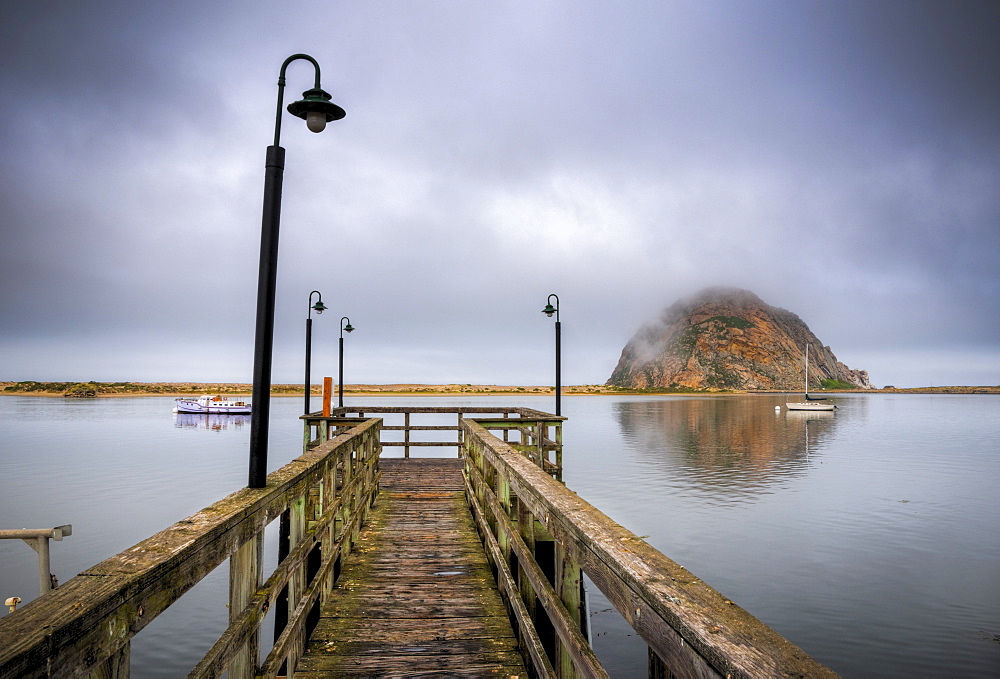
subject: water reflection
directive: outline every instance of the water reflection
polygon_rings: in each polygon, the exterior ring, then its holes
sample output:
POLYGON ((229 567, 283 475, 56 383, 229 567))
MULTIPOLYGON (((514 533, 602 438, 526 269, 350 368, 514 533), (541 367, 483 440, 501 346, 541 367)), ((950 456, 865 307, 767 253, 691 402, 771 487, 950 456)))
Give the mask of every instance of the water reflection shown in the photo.
POLYGON ((186 428, 205 429, 217 431, 229 429, 240 429, 250 422, 251 415, 204 413, 175 413, 175 428, 186 428))
POLYGON ((815 463, 823 441, 832 435, 840 413, 826 412, 801 412, 778 410, 770 399, 740 398, 687 398, 650 401, 620 402, 616 404, 615 417, 624 438, 643 460, 668 472, 674 486, 726 494, 755 495, 768 490, 770 486, 805 472, 815 463))

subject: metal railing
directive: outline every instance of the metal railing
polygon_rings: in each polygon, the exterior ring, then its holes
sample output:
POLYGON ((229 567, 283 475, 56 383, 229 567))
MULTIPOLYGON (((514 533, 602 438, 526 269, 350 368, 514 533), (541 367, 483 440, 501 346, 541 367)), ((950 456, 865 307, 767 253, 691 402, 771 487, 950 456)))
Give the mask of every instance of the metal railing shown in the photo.
MULTIPOLYGON (((65 537, 72 535, 72 525, 67 524, 49 529, 16 529, 0 530, 0 539, 21 539, 33 549, 38 555, 39 591, 43 595, 50 591, 57 583, 55 576, 51 573, 49 540, 61 541, 65 537)), ((20 601, 20 597, 11 597, 6 605, 12 606, 11 613, 20 601)))

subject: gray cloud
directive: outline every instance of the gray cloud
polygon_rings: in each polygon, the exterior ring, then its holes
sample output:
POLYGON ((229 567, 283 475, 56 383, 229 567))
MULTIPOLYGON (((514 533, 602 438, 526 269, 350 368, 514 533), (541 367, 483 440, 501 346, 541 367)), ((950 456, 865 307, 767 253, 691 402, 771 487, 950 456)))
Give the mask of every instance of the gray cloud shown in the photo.
MULTIPOLYGON (((332 312, 316 322, 317 371, 335 371, 336 319, 348 314, 359 330, 349 338, 349 381, 546 383, 551 379, 551 321, 538 312, 551 291, 563 300, 566 382, 603 383, 632 333, 670 303, 707 285, 735 285, 798 314, 852 368, 868 369, 877 384, 1000 383, 1000 287, 993 260, 1000 249, 1000 129, 995 120, 1000 88, 990 66, 999 61, 995 4, 986 2, 712 3, 534 3, 528 6, 376 2, 353 6, 101 2, 87 4, 38 2, 0 9, 4 86, 0 202, 0 379, 250 380, 264 149, 271 139, 277 69, 289 53, 310 52, 323 66, 323 84, 349 114, 317 137, 286 115, 281 140, 287 151, 276 323, 275 380, 298 381, 307 293, 320 288, 332 312)), ((313 83, 308 64, 291 65, 286 102, 313 83)))

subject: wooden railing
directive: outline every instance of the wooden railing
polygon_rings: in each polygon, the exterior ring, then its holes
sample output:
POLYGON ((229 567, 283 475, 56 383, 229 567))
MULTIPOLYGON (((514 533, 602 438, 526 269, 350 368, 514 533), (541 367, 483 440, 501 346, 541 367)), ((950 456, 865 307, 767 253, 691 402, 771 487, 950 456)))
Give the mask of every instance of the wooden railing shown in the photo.
POLYGON ((648 645, 649 677, 831 677, 836 675, 774 631, 576 495, 472 419, 462 420, 467 494, 500 590, 506 601, 526 658, 538 677, 608 677, 589 644, 583 590, 584 573, 595 584, 648 645))
POLYGON ((304 448, 308 449, 326 440, 337 432, 363 421, 367 415, 377 415, 383 419, 381 444, 383 448, 403 448, 403 457, 410 458, 411 448, 454 448, 457 456, 463 444, 463 418, 472 415, 487 430, 500 432, 500 438, 557 479, 562 479, 563 455, 562 424, 565 418, 529 408, 511 407, 421 407, 363 406, 333 408, 329 416, 313 413, 300 417, 304 422, 304 448), (420 424, 421 417, 440 420, 444 415, 457 417, 455 424, 420 424), (436 440, 417 438, 422 432, 441 432, 436 440), (454 432, 450 436, 442 432, 454 432))
POLYGON ((228 557, 230 565, 230 626, 190 675, 197 677, 216 677, 227 671, 229 677, 277 676, 284 665, 293 668, 324 599, 358 536, 359 530, 379 490, 380 419, 370 419, 334 436, 268 476, 266 488, 240 490, 123 552, 91 568, 0 621, 0 677, 92 676, 97 677, 128 677, 131 638, 228 557), (264 527, 281 516, 284 547, 279 546, 280 563, 263 582, 262 549, 264 527), (276 609, 276 640, 259 670, 261 620, 272 607, 276 609))

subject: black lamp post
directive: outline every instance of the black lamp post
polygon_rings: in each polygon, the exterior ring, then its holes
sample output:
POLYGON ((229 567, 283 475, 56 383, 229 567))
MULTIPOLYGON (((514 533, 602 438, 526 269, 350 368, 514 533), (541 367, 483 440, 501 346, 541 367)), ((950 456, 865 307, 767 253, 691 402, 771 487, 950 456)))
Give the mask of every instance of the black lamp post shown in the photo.
POLYGON ((555 414, 561 417, 561 324, 559 318, 559 299, 557 295, 553 293, 548 296, 546 307, 541 311, 551 318, 554 314, 556 319, 555 324, 555 414), (555 306, 553 307, 551 302, 555 297, 555 306))
POLYGON ((310 293, 309 300, 309 308, 306 323, 305 368, 305 373, 304 384, 305 388, 304 405, 304 414, 308 415, 310 413, 311 389, 311 342, 312 324, 311 313, 314 309, 319 315, 328 308, 323 304, 321 293, 315 290, 310 293), (312 301, 313 294, 318 296, 318 300, 314 305, 312 301))
POLYGON ((346 115, 344 110, 330 101, 331 96, 320 88, 320 67, 313 57, 303 54, 295 54, 284 60, 279 73, 274 143, 267 148, 264 192, 256 319, 249 467, 249 488, 263 488, 266 484, 268 434, 277 260, 282 185, 285 151, 280 145, 281 118, 286 69, 292 61, 303 59, 313 64, 315 71, 315 87, 303 93, 303 99, 288 105, 287 110, 294 115, 306 120, 308 129, 314 132, 321 132, 328 122, 341 119, 346 115))
POLYGON ((343 377, 344 339, 343 332, 352 333, 355 328, 351 325, 348 317, 342 317, 341 322, 341 330, 339 342, 339 371, 338 394, 338 407, 343 407, 343 391, 344 381, 343 377), (344 321, 347 321, 347 325, 344 327, 344 321))

